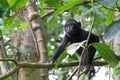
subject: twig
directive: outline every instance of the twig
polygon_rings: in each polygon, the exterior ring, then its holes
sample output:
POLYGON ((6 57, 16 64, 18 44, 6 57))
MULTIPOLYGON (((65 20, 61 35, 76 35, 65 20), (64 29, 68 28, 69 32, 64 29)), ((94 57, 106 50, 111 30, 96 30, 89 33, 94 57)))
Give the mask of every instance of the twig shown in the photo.
POLYGON ((83 71, 82 73, 80 73, 78 77, 81 78, 79 77, 88 71, 89 70, 87 70, 83 71))
MULTIPOLYGON (((89 39, 93 28, 93 27, 95 19, 95 13, 94 2, 95 1, 91 0, 93 11, 93 18, 90 30, 89 31, 89 32, 86 43, 87 47, 86 49, 88 49, 89 44, 88 46, 89 39)), ((82 60, 83 55, 85 50, 85 49, 84 47, 81 58, 79 62, 80 62, 79 65, 80 67, 82 60)), ((78 80, 80 78, 79 73, 80 75, 80 69, 78 72, 78 80)), ((87 54, 89 58, 89 54, 87 52, 87 54)), ((81 75, 84 73, 86 72, 82 72, 81 75)), ((86 70, 85 69, 85 71, 86 71, 86 70)))
POLYGON ((3 58, 5 59, 0 59, 0 61, 11 61, 15 63, 16 66, 18 64, 16 60, 15 59, 3 58))
POLYGON ((69 76, 67 80, 71 80, 73 75, 78 71, 79 66, 75 69, 74 70, 70 77, 69 76))
POLYGON ((94 61, 98 59, 99 59, 103 58, 100 56, 98 57, 97 57, 93 59, 94 61))
POLYGON ((78 72, 78 79, 79 79, 80 67, 82 63, 82 59, 85 51, 85 48, 84 48, 81 54, 81 57, 79 61, 78 72))

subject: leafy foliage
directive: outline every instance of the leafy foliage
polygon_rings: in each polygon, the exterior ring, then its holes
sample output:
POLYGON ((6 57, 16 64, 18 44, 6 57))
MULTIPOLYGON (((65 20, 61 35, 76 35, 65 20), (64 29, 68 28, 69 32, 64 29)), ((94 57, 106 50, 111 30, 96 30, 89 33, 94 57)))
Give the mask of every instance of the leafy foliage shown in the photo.
POLYGON ((65 53, 64 51, 62 55, 61 55, 56 63, 55 69, 56 67, 57 69, 57 66, 61 63, 64 58, 65 60, 65 58, 67 55, 66 51, 65 53))
POLYGON ((100 4, 103 6, 110 8, 114 6, 117 0, 102 0, 104 1, 100 1, 100 4))
POLYGON ((113 22, 112 22, 107 28, 105 32, 104 39, 106 40, 110 40, 114 38, 114 37, 120 29, 120 20, 118 20, 113 22))
POLYGON ((70 44, 72 45, 68 46, 67 51, 68 54, 73 55, 76 51, 78 49, 81 47, 85 48, 84 47, 83 45, 86 41, 86 40, 81 42, 70 44))
POLYGON ((9 6, 10 6, 12 10, 16 10, 25 6, 28 1, 29 0, 8 0, 9 6))
POLYGON ((71 8, 77 4, 84 1, 85 0, 74 0, 70 1, 66 4, 57 10, 55 10, 57 11, 53 14, 56 15, 60 14, 66 10, 71 8))
POLYGON ((60 1, 54 0, 45 0, 45 4, 46 3, 50 6, 55 8, 56 9, 62 7, 61 3, 58 2, 60 1), (53 3, 54 3, 54 4, 53 5, 53 3))
MULTIPOLYGON (((104 38, 105 40, 109 40, 113 39, 116 34, 120 31, 120 20, 118 20, 120 16, 119 15, 115 15, 115 11, 118 10, 119 10, 120 2, 119 0, 105 0, 95 1, 94 4, 95 11, 96 15, 94 16, 93 16, 92 11, 93 13, 93 9, 89 0, 38 0, 37 8, 38 10, 39 8, 38 13, 42 18, 42 21, 44 26, 47 39, 47 43, 48 55, 49 56, 48 59, 50 59, 52 55, 53 55, 56 49, 60 42, 58 40, 59 37, 63 37, 64 33, 62 26, 67 19, 69 18, 73 18, 82 22, 82 27, 88 29, 89 29, 91 24, 92 18, 95 17, 95 21, 93 30, 93 33, 98 34, 104 34, 104 38), (113 23, 113 20, 117 20, 115 21, 113 23)), ((17 15, 19 15, 19 9, 25 8, 24 7, 29 0, 0 0, 0 30, 4 33, 3 36, 5 35, 9 36, 12 34, 7 34, 7 32, 10 29, 14 30, 16 28, 25 28, 29 26, 29 23, 25 22, 24 21, 24 20, 17 16, 17 19, 16 16, 17 15), (12 12, 16 14, 15 16, 11 15, 11 11, 12 12)), ((95 46, 99 53, 103 58, 106 61, 112 66, 114 66, 119 63, 118 62, 115 58, 114 54, 115 55, 113 50, 109 48, 109 45, 107 45, 104 43, 95 43, 97 44, 92 44, 95 46)), ((67 48, 67 52, 71 55, 74 54, 75 51, 84 44, 84 40, 82 43, 76 43, 71 45, 67 48)), ((56 66, 60 64, 63 59, 65 58, 66 62, 67 62, 71 59, 72 60, 74 60, 70 58, 68 59, 66 59, 67 54, 65 51, 60 57, 58 61, 56 66)), ((14 56, 8 53, 8 58, 12 58, 14 56)), ((117 73, 118 73, 120 69, 119 67, 114 71, 117 73)), ((9 44, 9 49, 11 49, 15 48, 14 46, 10 46, 9 44)), ((66 71, 67 72, 68 71, 67 68, 64 72, 66 71)), ((8 77, 6 80, 10 80, 8 77)), ((62 70, 60 71, 63 72, 62 70)))
POLYGON ((116 66, 114 65, 118 64, 118 62, 115 57, 114 51, 107 46, 106 44, 102 43, 93 43, 93 46, 97 49, 99 53, 103 58, 103 59, 109 63, 111 67, 112 66, 116 66))
POLYGON ((7 0, 0 0, 0 8, 5 8, 9 6, 7 0))

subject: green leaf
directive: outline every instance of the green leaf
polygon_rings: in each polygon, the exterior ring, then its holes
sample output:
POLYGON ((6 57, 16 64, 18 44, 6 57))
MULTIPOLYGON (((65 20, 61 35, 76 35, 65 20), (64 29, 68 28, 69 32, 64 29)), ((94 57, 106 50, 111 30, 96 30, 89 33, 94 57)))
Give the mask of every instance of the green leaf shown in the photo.
POLYGON ((7 29, 11 27, 13 24, 14 18, 12 17, 6 17, 3 19, 5 28, 7 28, 7 29))
POLYGON ((14 3, 17 1, 15 0, 8 0, 8 3, 10 7, 14 6, 14 3))
POLYGON ((13 54, 9 54, 8 53, 7 58, 13 58, 13 54))
POLYGON ((100 1, 100 3, 103 7, 104 6, 108 8, 112 8, 115 4, 117 0, 102 0, 104 1, 100 1))
POLYGON ((29 0, 8 0, 9 5, 10 5, 13 10, 16 10, 25 6, 28 1, 29 0))
POLYGON ((111 23, 112 23, 114 16, 114 11, 110 10, 109 11, 107 15, 106 22, 107 25, 111 23))
POLYGON ((7 0, 0 0, 0 8, 4 8, 9 7, 7 0))
POLYGON ((44 0, 38 0, 43 3, 46 1, 44 0))
POLYGON ((9 49, 14 49, 15 47, 16 46, 10 45, 9 44, 9 49))
MULTIPOLYGON (((56 69, 58 65, 62 62, 63 58, 64 60, 65 58, 68 54, 65 52, 64 52, 60 55, 59 60, 58 58, 56 65, 55 63, 55 68, 54 69, 56 69)), ((53 70, 53 71, 54 71, 55 70, 53 70)))
POLYGON ((73 55, 76 51, 77 50, 81 47, 83 47, 83 45, 86 41, 87 40, 81 42, 70 44, 72 45, 68 46, 67 51, 68 54, 73 55))
MULTIPOLYGON (((114 73, 115 75, 119 74, 120 70, 120 67, 116 67, 118 68, 115 68, 114 73)), ((119 66, 120 66, 120 65, 119 64, 119 66)))
POLYGON ((116 20, 118 21, 115 21, 108 26, 105 32, 104 37, 105 40, 109 40, 113 39, 113 37, 117 34, 120 29, 120 20, 116 20))
POLYGON ((55 23, 57 23, 57 18, 54 17, 56 16, 50 16, 48 20, 47 19, 47 24, 52 27, 54 27, 55 23))
POLYGON ((45 3, 48 4, 48 5, 53 7, 56 8, 56 9, 61 7, 62 5, 56 0, 45 0, 45 3))
POLYGON ((16 0, 17 2, 16 8, 19 9, 17 8, 21 8, 25 6, 28 1, 29 0, 16 0))
POLYGON ((24 28, 29 27, 29 23, 28 22, 24 22, 20 24, 19 28, 24 28))
POLYGON ((104 60, 110 64, 110 66, 114 66, 118 64, 118 62, 116 58, 115 57, 114 51, 107 46, 106 44, 100 43, 93 43, 92 45, 97 49, 99 53, 103 58, 104 60))
POLYGON ((65 11, 66 10, 67 10, 80 3, 84 1, 85 0, 72 0, 70 1, 60 8, 56 10, 54 14, 52 15, 58 15, 65 11))
POLYGON ((9 77, 4 80, 11 80, 9 77))
MULTIPOLYGON (((80 16, 82 17, 92 12, 93 10, 93 8, 92 8, 88 10, 83 14, 80 16)), ((103 6, 98 5, 100 6, 95 6, 95 9, 97 9, 103 6)))

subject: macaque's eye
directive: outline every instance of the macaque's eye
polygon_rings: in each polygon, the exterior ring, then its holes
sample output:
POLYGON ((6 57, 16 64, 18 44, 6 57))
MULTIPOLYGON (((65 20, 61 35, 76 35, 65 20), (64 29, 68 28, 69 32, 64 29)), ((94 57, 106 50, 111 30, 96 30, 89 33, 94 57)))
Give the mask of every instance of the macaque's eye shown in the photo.
POLYGON ((74 25, 72 24, 71 22, 70 24, 66 24, 65 27, 70 27, 74 25))

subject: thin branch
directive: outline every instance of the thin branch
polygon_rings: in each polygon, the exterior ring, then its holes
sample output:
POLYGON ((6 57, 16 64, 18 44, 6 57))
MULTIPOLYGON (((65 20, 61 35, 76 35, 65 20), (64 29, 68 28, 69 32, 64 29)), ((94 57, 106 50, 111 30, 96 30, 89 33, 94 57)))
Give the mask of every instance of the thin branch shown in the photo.
POLYGON ((71 80, 73 76, 78 70, 79 66, 77 68, 76 67, 70 77, 69 76, 67 80, 71 80))
POLYGON ((88 72, 88 70, 84 70, 86 71, 81 72, 78 77, 80 78, 84 73, 88 72))
POLYGON ((0 59, 0 61, 11 61, 15 63, 16 66, 18 64, 16 60, 15 59, 3 58, 5 59, 0 59))
POLYGON ((98 59, 99 59, 103 58, 100 56, 98 57, 97 57, 93 59, 94 61, 98 59))
MULTIPOLYGON (((81 54, 81 57, 79 61, 78 72, 78 76, 80 72, 80 66, 82 65, 82 61, 84 53, 86 49, 87 48, 84 48, 81 54)), ((78 78, 79 80, 79 75, 78 78)))
MULTIPOLYGON (((86 41, 87 48, 84 48, 82 52, 82 55, 80 61, 79 61, 79 68, 81 66, 82 59, 85 49, 88 49, 88 46, 90 46, 88 44, 91 34, 93 27, 94 26, 95 16, 97 14, 95 13, 94 2, 93 0, 91 0, 92 8, 93 9, 93 20, 92 20, 92 24, 91 24, 90 30, 89 30, 89 34, 88 34, 87 41, 86 41)), ((79 75, 80 74, 80 69, 78 69, 78 80, 81 77, 79 75)), ((87 55, 89 56, 88 52, 87 52, 87 55)), ((81 74, 82 75, 84 72, 81 74)), ((88 51, 88 50, 87 50, 88 51)), ((88 71, 88 70, 87 70, 88 71)))

